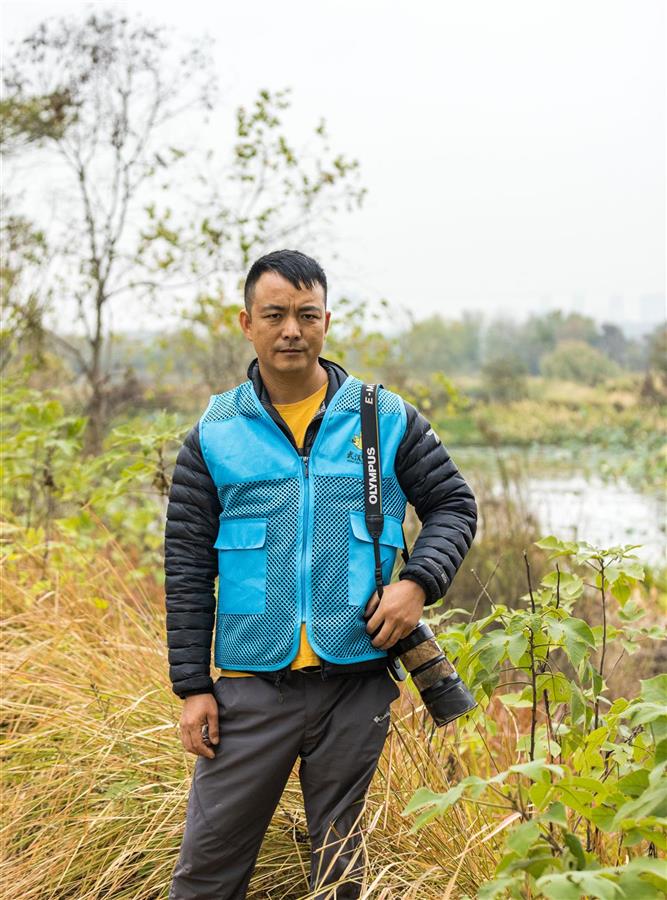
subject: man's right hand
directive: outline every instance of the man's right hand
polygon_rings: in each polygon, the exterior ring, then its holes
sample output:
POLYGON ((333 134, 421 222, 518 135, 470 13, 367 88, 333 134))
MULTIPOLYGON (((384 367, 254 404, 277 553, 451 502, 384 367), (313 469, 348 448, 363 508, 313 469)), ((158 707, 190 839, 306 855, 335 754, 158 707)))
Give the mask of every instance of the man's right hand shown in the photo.
POLYGON ((183 747, 189 752, 210 758, 215 758, 215 750, 203 742, 202 727, 207 723, 209 738, 214 747, 219 743, 218 723, 218 706, 215 696, 211 693, 204 693, 189 696, 185 698, 180 721, 180 730, 183 747))

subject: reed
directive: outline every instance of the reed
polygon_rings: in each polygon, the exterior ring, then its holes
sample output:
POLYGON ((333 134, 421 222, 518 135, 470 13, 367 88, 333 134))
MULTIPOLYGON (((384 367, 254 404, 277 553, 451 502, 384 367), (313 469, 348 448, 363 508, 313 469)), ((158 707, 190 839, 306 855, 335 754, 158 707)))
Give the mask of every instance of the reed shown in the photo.
MULTIPOLYGON (((45 570, 40 548, 6 554, 2 572, 3 620, 2 671, 3 859, 0 870, 3 885, 11 885, 9 895, 29 900, 108 898, 142 900, 165 897, 180 843, 194 757, 183 750, 177 728, 181 705, 168 683, 162 585, 154 574, 137 578, 133 556, 109 535, 107 551, 85 561, 72 545, 78 564, 63 568, 60 553, 45 570)), ((470 893, 493 873, 498 822, 488 807, 465 804, 417 833, 410 833, 411 819, 400 815, 412 793, 422 784, 446 791, 466 768, 454 725, 435 730, 412 687, 403 682, 401 698, 392 705, 392 726, 363 811, 368 862, 365 898, 439 898, 470 893)), ((308 897, 309 844, 296 765, 263 844, 248 897, 293 900, 308 897)), ((21 546, 20 535, 13 534, 13 548, 21 546)))

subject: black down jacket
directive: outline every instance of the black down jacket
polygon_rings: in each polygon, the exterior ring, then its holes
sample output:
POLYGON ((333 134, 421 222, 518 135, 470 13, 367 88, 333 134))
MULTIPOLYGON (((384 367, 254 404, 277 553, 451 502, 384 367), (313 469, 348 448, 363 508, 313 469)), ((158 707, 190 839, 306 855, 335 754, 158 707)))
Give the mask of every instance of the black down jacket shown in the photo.
MULTIPOLYGON (((187 435, 177 457, 168 503, 165 534, 166 629, 170 678, 174 692, 180 697, 212 691, 213 683, 210 672, 210 655, 216 606, 215 583, 218 571, 217 551, 213 547, 218 531, 221 508, 216 488, 202 455, 197 422, 187 435)), ((414 507, 422 526, 409 559, 399 574, 400 579, 409 578, 422 586, 426 594, 425 605, 431 605, 445 595, 474 539, 477 525, 477 505, 472 491, 425 417, 405 400, 407 415, 406 430, 397 450, 395 469, 399 483, 408 500, 414 507)), ((348 374, 340 365, 319 356, 330 377, 325 400, 308 427, 300 453, 308 455, 329 401, 348 374)), ((272 404, 261 378, 258 362, 255 357, 246 371, 262 404, 294 445, 293 434, 272 404)), ((323 678, 327 672, 376 670, 385 660, 370 660, 370 664, 335 665, 322 660, 323 678)), ((276 672, 256 672, 255 676, 275 678, 276 672)))

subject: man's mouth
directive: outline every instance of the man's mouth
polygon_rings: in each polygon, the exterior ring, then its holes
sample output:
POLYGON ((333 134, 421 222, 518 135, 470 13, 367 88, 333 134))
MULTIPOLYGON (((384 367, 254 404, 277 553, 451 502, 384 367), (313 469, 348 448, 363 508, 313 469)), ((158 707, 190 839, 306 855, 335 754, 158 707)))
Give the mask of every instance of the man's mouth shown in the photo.
POLYGON ((299 353, 303 351, 299 349, 289 349, 287 350, 283 350, 279 351, 279 352, 291 354, 294 353, 299 353))

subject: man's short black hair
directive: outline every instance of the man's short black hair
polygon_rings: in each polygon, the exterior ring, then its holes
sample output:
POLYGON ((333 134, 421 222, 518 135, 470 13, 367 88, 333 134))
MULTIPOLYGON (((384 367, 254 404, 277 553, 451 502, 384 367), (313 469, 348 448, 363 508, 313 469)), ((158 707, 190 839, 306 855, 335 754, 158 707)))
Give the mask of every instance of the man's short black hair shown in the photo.
POLYGON ((322 286, 324 293, 324 305, 326 310, 327 294, 327 281, 325 273, 317 261, 299 251, 283 249, 266 254, 255 261, 251 267, 245 280, 244 295, 245 309, 250 313, 256 283, 264 272, 272 271, 278 273, 292 284, 296 289, 313 288, 317 282, 322 286))

